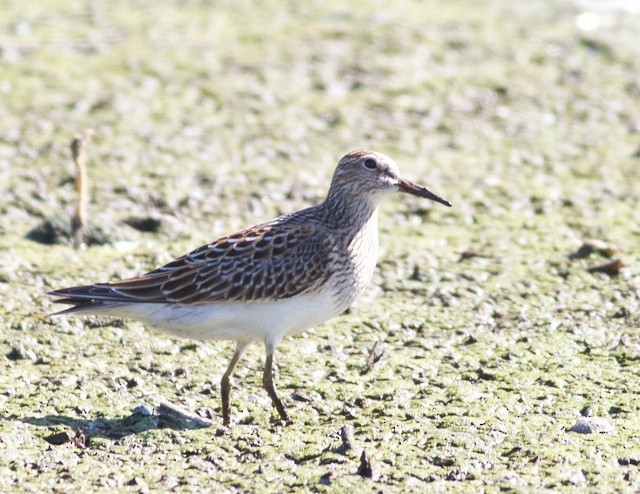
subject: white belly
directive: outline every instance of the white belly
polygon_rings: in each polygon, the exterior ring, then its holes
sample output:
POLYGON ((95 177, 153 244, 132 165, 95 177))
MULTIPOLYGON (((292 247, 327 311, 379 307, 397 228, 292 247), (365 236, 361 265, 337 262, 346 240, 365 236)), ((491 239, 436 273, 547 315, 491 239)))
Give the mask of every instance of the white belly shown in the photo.
POLYGON ((245 302, 215 302, 191 305, 150 303, 136 303, 112 307, 103 312, 137 319, 155 329, 174 336, 197 339, 224 339, 240 341, 271 340, 275 342, 287 334, 302 331, 322 323, 346 310, 366 287, 375 269, 378 244, 375 211, 369 221, 350 242, 346 253, 336 252, 335 256, 347 255, 347 264, 335 270, 320 292, 302 294, 287 299, 245 302))
POLYGON ((111 313, 140 320, 156 330, 175 336, 202 340, 213 339, 224 339, 240 341, 250 341, 270 339, 277 340, 287 334, 308 329, 330 319, 345 309, 335 303, 336 299, 329 291, 323 293, 303 294, 292 298, 273 301, 253 302, 225 302, 186 306, 177 304, 151 304, 139 303, 112 309, 111 313))

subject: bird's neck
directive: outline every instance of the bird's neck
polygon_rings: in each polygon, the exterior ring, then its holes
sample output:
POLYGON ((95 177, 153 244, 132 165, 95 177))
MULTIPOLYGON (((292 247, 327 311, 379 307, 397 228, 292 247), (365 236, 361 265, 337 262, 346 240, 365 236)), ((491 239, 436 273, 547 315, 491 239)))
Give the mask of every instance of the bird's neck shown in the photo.
POLYGON ((343 196, 339 194, 327 196, 324 202, 317 207, 324 214, 327 225, 332 228, 354 230, 356 231, 368 224, 377 227, 377 218, 378 202, 375 198, 357 199, 352 196, 343 196))

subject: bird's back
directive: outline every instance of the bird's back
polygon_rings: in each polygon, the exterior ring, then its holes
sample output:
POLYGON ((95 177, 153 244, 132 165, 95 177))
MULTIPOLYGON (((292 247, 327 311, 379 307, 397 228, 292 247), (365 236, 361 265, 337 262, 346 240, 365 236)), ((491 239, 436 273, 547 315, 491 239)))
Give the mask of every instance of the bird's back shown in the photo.
POLYGON ((163 303, 189 305, 223 302, 246 302, 283 299, 318 290, 332 274, 329 270, 332 266, 327 261, 335 247, 322 221, 308 221, 309 209, 248 228, 205 245, 161 267, 139 277, 117 281, 72 287, 53 291, 49 294, 60 298, 56 301, 75 306, 60 313, 89 312, 129 303, 163 303))

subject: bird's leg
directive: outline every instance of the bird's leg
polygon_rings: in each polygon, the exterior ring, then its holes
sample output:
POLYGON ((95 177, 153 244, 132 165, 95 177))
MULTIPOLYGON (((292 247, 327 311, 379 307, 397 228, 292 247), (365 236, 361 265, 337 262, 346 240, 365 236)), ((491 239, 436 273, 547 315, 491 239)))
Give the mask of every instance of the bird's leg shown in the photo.
POLYGON ((282 421, 291 425, 292 420, 290 419, 283 403, 277 394, 273 378, 273 356, 275 349, 275 342, 265 341, 266 354, 266 358, 263 376, 263 386, 266 390, 279 414, 282 421))
POLYGON ((238 342, 234 354, 220 383, 221 390, 223 421, 223 426, 229 426, 230 420, 230 393, 232 386, 232 377, 236 366, 242 355, 249 344, 246 342, 238 342))

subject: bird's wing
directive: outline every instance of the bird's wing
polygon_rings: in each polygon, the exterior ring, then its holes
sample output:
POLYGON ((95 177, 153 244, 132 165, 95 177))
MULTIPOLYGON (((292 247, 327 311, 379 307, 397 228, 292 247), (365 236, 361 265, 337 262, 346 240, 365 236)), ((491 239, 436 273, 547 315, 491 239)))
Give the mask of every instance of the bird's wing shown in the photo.
POLYGON ((57 302, 73 304, 85 304, 89 301, 100 302, 137 302, 194 304, 219 301, 250 301, 288 298, 315 288, 329 275, 326 270, 326 257, 331 247, 322 226, 305 222, 275 220, 239 232, 203 246, 157 269, 139 277, 125 280, 74 287, 54 291, 49 294, 60 298, 57 302))

